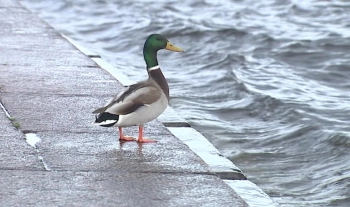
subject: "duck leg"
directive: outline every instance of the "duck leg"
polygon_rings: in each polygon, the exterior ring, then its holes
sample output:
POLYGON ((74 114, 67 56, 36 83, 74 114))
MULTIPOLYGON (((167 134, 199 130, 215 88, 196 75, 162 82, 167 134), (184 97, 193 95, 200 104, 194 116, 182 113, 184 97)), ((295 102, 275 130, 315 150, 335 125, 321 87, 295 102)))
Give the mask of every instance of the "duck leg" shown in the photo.
POLYGON ((120 139, 118 140, 127 141, 134 141, 134 138, 133 137, 125 136, 124 136, 122 131, 122 127, 118 127, 120 135, 120 139))
POLYGON ((143 125, 139 126, 139 136, 137 142, 142 143, 148 143, 157 142, 154 140, 143 138, 143 126, 141 126, 143 125))

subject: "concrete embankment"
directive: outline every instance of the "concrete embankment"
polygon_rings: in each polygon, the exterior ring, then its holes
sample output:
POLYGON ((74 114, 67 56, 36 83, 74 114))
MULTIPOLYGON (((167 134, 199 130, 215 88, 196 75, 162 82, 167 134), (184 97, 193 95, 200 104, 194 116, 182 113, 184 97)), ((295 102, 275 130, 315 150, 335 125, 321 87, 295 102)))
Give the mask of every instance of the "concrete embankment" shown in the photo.
MULTIPOLYGON (((158 141, 154 144, 139 144, 135 142, 120 143, 118 139, 117 130, 91 125, 94 117, 90 112, 104 103, 123 88, 123 84, 115 79, 123 78, 116 71, 112 71, 109 65, 95 55, 92 59, 80 51, 50 26, 13 0, 7 0, 0 3, 1 36, 0 47, 0 98, 2 109, 0 113, 0 181, 2 189, 0 196, 0 206, 248 206, 247 202, 233 189, 238 186, 245 186, 234 182, 248 182, 238 168, 221 156, 209 142, 169 109, 158 121, 150 122, 145 128, 145 135, 158 141), (200 145, 207 149, 194 149, 200 145), (228 179, 225 183, 221 178, 228 179), (182 142, 187 140, 187 145, 182 142)), ((126 135, 137 135, 137 127, 124 129, 126 135)), ((243 196, 249 197, 250 192, 243 196)))

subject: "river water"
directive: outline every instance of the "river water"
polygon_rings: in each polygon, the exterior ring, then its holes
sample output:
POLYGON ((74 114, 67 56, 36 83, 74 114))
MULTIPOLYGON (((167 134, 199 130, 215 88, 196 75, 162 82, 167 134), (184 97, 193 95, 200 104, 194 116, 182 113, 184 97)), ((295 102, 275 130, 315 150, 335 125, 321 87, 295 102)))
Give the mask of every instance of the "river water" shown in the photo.
POLYGON ((44 19, 59 31, 84 46, 96 52, 135 81, 142 80, 147 76, 142 54, 143 43, 150 33, 159 33, 165 36, 174 44, 184 49, 186 53, 159 52, 160 65, 169 82, 171 93, 170 105, 195 128, 207 137, 218 149, 241 169, 249 179, 258 185, 278 203, 282 206, 350 206, 350 0, 260 0, 215 0, 163 1, 147 0, 129 1, 107 0, 22 0, 21 3, 44 19))

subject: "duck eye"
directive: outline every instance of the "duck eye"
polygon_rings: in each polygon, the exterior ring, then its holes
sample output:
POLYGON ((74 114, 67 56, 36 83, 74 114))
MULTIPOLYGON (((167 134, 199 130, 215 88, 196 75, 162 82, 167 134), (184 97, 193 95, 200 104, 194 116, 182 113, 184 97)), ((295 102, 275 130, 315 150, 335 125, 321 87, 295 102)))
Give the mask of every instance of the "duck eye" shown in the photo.
POLYGON ((160 41, 161 40, 163 39, 160 37, 155 38, 160 41))

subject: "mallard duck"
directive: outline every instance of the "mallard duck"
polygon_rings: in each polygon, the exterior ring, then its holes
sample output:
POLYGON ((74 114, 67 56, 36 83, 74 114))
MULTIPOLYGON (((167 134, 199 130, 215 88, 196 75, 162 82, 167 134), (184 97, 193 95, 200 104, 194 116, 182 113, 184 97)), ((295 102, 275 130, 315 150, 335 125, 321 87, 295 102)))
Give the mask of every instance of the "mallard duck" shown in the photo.
POLYGON ((164 37, 158 34, 152 34, 147 39, 144 45, 143 50, 144 59, 147 65, 148 79, 129 86, 126 90, 115 97, 105 106, 96 110, 92 113, 96 114, 95 124, 100 126, 107 127, 117 126, 120 134, 120 140, 127 141, 131 141, 135 139, 133 137, 123 136, 122 127, 135 126, 139 126, 139 133, 137 141, 142 143, 151 142, 155 142, 154 140, 143 138, 143 128, 144 124, 153 120, 159 116, 167 107, 169 99, 169 89, 168 84, 159 66, 157 58, 157 52, 162 49, 179 52, 183 52, 183 50, 173 45, 164 37))

